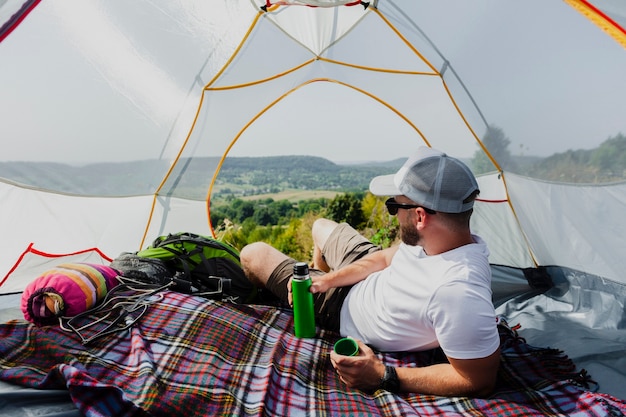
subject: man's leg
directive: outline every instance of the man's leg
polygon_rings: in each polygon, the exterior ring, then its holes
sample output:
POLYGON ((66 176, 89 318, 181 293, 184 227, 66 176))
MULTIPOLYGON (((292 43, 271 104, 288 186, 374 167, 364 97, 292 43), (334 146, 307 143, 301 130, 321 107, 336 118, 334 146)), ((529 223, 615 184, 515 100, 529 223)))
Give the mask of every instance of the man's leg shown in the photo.
POLYGON ((312 236, 314 244, 313 257, 313 267, 328 273, 331 269, 322 254, 322 250, 324 247, 328 238, 338 225, 339 224, 329 219, 320 218, 315 221, 312 227, 312 236))
MULTIPOLYGON (((329 269, 337 269, 344 265, 348 264, 368 253, 379 249, 347 224, 339 224, 333 221, 325 219, 317 219, 314 224, 312 229, 316 267, 310 270, 311 276, 319 276, 325 273, 323 267, 329 269)), ((287 291, 287 283, 293 274, 293 265, 296 261, 266 243, 258 242, 245 246, 240 253, 240 258, 244 271, 251 282, 259 287, 267 288, 281 300, 286 301, 288 296, 287 291)), ((339 312, 344 298, 350 287, 340 287, 331 289, 325 293, 314 294, 316 317, 320 326, 337 332, 339 328, 339 312)))
POLYGON ((314 248, 313 259, 315 268, 326 272, 339 269, 344 266, 351 263, 367 254, 382 249, 375 245, 346 223, 337 223, 331 220, 320 218, 314 222, 312 229, 312 235, 314 243, 314 248))
POLYGON ((270 276, 277 266, 289 258, 289 257, 271 246, 263 242, 256 242, 245 246, 240 252, 240 260, 244 271, 249 280, 255 285, 261 287, 265 287, 270 276))

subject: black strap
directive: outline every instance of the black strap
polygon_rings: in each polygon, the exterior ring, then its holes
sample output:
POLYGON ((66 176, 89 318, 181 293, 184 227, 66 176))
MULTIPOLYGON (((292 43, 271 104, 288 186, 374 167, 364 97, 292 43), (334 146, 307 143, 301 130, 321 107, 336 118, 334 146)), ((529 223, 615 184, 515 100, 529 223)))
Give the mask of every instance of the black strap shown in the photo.
POLYGON ((226 251, 236 259, 239 260, 239 256, 232 249, 218 241, 209 239, 190 233, 183 233, 179 234, 170 234, 164 239, 155 241, 152 246, 164 249, 173 254, 182 267, 183 271, 176 273, 173 280, 176 284, 176 289, 182 292, 199 295, 203 295, 207 297, 217 299, 222 298, 223 294, 230 292, 232 287, 232 280, 229 278, 209 275, 205 276, 191 272, 199 266, 204 265, 206 271, 216 271, 217 259, 207 259, 204 253, 204 247, 210 247, 226 251), (189 251, 184 247, 184 242, 191 242, 197 244, 193 250, 189 251), (201 258, 199 263, 190 258, 197 255, 201 258))
POLYGON ((181 242, 192 242, 202 246, 208 246, 217 249, 223 250, 227 252, 236 259, 239 260, 239 254, 227 245, 219 241, 191 233, 185 232, 187 233, 175 234, 170 234, 164 239, 155 241, 152 246, 155 247, 161 247, 165 245, 174 244, 181 242))

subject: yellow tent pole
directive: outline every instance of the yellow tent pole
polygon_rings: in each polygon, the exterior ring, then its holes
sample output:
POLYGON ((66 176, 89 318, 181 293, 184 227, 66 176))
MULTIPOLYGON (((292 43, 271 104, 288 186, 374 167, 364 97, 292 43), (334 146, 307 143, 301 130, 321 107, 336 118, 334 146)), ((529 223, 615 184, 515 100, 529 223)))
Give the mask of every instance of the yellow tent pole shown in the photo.
POLYGON ((203 89, 197 108, 195 116, 187 135, 177 154, 153 195, 153 199, 150 212, 148 218, 144 232, 139 248, 141 249, 145 243, 156 205, 157 200, 164 185, 170 176, 181 157, 183 152, 187 145, 197 123, 204 99, 205 93, 209 86, 217 80, 234 59, 242 48, 263 12, 259 12, 256 16, 245 35, 227 62, 222 68, 203 89))
POLYGON ((380 72, 400 74, 414 75, 435 76, 439 76, 441 75, 437 72, 411 71, 380 68, 376 68, 372 67, 353 64, 339 61, 323 57, 319 57, 318 60, 330 63, 364 70, 380 72))
POLYGON ((439 74, 438 70, 434 66, 430 61, 425 58, 401 33, 377 8, 373 9, 376 13, 401 40, 418 56, 421 58, 424 63, 430 67, 433 72, 439 74))
POLYGON ((626 48, 626 29, 623 28, 600 10, 594 6, 587 0, 563 0, 568 4, 604 31, 623 47, 626 48))
POLYGON ((432 69, 434 73, 440 77, 444 88, 451 102, 476 141, 480 147, 500 173, 502 177, 504 188, 506 195, 507 202, 520 229, 524 238, 529 253, 535 266, 539 265, 530 246, 529 242, 523 230, 517 213, 511 202, 505 177, 502 169, 497 161, 491 154, 476 133, 466 118, 453 96, 442 74, 404 37, 401 34, 385 16, 377 9, 375 9, 377 13, 385 22, 415 53, 432 69))
POLYGON ((329 82, 339 84, 359 92, 373 99, 389 109, 401 118, 417 132, 427 146, 431 146, 427 139, 418 127, 414 125, 412 121, 391 105, 378 97, 362 89, 340 81, 326 78, 319 78, 309 80, 291 89, 280 96, 270 103, 249 121, 237 134, 230 143, 224 152, 220 160, 211 180, 206 199, 207 203, 207 212, 210 230, 214 234, 213 228, 210 223, 210 202, 213 188, 220 170, 228 154, 234 145, 245 131, 250 126, 272 107, 294 92, 306 85, 316 82, 329 82))

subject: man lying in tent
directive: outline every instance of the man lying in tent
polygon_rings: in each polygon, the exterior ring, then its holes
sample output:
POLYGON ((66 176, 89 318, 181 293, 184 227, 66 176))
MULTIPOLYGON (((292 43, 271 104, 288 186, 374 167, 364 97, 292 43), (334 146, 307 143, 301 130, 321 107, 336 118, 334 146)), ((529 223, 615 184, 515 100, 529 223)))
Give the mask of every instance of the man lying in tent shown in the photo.
MULTIPOLYGON (((449 396, 485 396, 494 388, 500 359, 499 342, 494 308, 491 298, 491 273, 485 241, 470 232, 469 224, 475 198, 479 192, 476 180, 469 168, 460 161, 430 148, 421 147, 396 174, 377 177, 370 182, 370 191, 376 195, 395 196, 386 202, 389 213, 398 216, 402 241, 400 245, 384 249, 375 246, 349 226, 318 218, 313 227, 314 253, 311 291, 314 295, 317 325, 359 340, 359 356, 343 356, 331 351, 331 361, 342 380, 350 387, 366 390, 381 388, 389 390, 449 396), (448 362, 424 367, 392 367, 384 365, 369 346, 382 351, 422 351, 440 347, 448 362)), ((267 288, 291 304, 290 281, 295 261, 264 242, 255 242, 243 248, 241 255, 242 264, 249 280, 267 288)))

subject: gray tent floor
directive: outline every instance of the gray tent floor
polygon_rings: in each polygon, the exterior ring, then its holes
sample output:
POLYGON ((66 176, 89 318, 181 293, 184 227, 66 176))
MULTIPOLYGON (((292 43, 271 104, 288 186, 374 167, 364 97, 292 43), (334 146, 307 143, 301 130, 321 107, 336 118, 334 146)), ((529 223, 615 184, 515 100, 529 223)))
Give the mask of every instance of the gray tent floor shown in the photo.
POLYGON ((530 290, 523 293, 498 300, 498 284, 502 285, 503 278, 494 273, 494 299, 497 314, 505 316, 510 326, 519 325, 518 335, 525 339, 528 344, 538 347, 548 347, 562 350, 575 364, 579 370, 585 369, 593 380, 599 384, 598 392, 609 394, 622 400, 626 399, 626 286, 578 271, 566 270, 554 267, 547 269, 555 286, 542 293, 530 290))
MULTIPOLYGON (((533 346, 555 348, 561 350, 573 360, 578 370, 585 369, 593 380, 599 384, 598 391, 626 400, 626 286, 578 272, 559 268, 548 268, 554 287, 544 292, 533 290, 529 287, 521 271, 495 267, 493 283, 494 299, 497 314, 504 316, 511 326, 521 325, 517 333, 533 346)), ((79 415, 71 402, 68 392, 62 391, 40 391, 20 387, 0 381, 0 416, 40 415, 69 417, 79 415)), ((0 296, 0 323, 23 318, 19 305, 21 295, 0 296)))

